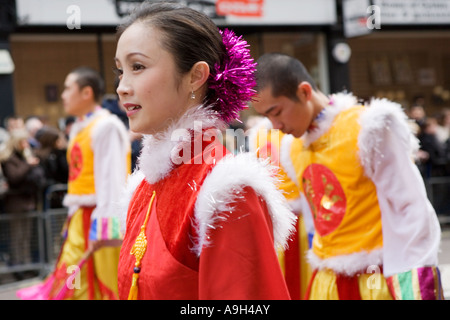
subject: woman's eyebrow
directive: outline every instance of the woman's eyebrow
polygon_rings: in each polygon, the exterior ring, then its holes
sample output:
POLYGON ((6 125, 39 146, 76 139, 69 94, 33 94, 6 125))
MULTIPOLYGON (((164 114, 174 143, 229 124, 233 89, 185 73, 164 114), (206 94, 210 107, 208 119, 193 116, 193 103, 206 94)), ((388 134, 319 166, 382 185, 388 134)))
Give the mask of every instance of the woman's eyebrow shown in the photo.
MULTIPOLYGON (((150 57, 140 52, 132 52, 128 53, 125 57, 127 59, 128 59, 133 56, 137 55, 142 56, 146 58, 150 58, 150 57)), ((115 61, 119 61, 119 60, 116 56, 114 59, 115 61)))

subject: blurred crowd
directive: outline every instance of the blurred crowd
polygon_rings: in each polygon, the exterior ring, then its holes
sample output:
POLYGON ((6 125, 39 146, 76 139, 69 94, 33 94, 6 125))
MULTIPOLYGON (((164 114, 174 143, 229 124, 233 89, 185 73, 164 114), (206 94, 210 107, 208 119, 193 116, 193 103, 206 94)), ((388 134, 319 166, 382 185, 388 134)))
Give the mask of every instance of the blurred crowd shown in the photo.
MULTIPOLYGON (((16 116, 5 118, 4 127, 0 129, 0 213, 14 214, 17 218, 10 220, 8 229, 4 223, 2 227, 1 244, 2 252, 10 252, 7 258, 2 254, 2 260, 6 260, 11 265, 27 264, 32 262, 32 253, 33 219, 20 218, 16 214, 24 213, 40 209, 39 205, 43 199, 45 190, 51 185, 60 183, 66 185, 68 177, 68 167, 66 154, 68 131, 74 118, 67 118, 64 122, 64 127, 54 127, 47 124, 44 119, 34 116, 24 118, 16 116)), ((25 275, 20 272, 14 274, 20 279, 25 275)), ((61 206, 63 194, 59 194, 59 206, 61 206)))
POLYGON ((45 119, 35 116, 24 118, 17 116, 10 116, 4 120, 4 127, 0 129, 1 142, 0 147, 1 179, 1 211, 9 213, 23 212, 35 210, 39 200, 40 192, 44 190, 51 185, 59 183, 66 184, 68 177, 68 167, 66 153, 69 129, 75 118, 69 117, 57 127, 47 124, 45 119))
POLYGON ((409 113, 414 132, 420 142, 420 146, 416 161, 422 175, 425 179, 435 177, 450 176, 450 108, 443 108, 438 114, 428 115, 424 106, 420 104, 416 104, 410 108, 409 113))

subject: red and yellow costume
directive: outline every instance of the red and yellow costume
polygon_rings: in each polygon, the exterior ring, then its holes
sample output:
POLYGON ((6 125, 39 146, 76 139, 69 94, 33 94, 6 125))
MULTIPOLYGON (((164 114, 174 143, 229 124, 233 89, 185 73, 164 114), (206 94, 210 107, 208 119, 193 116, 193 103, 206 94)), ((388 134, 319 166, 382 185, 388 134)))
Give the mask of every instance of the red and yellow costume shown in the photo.
POLYGON ((206 110, 190 111, 163 135, 144 137, 143 151, 139 159, 140 167, 129 179, 129 193, 130 199, 126 221, 126 229, 119 262, 119 294, 121 299, 290 299, 277 258, 275 247, 283 246, 293 227, 295 217, 289 210, 282 195, 276 190, 271 173, 255 158, 248 154, 233 156, 215 139, 207 138, 208 132, 216 132, 217 118, 212 121, 206 110), (183 132, 184 142, 173 139, 173 132, 183 132), (203 129, 194 128, 195 120, 202 121, 203 129), (142 230, 145 237, 139 235, 142 230))
POLYGON ((331 98, 332 104, 325 109, 317 128, 307 133, 300 139, 294 141, 292 147, 297 150, 292 159, 302 194, 306 196, 315 226, 312 248, 308 254, 308 260, 315 271, 306 295, 310 299, 442 299, 442 290, 437 262, 437 255, 440 238, 440 228, 436 215, 427 198, 421 177, 411 158, 413 139, 405 120, 405 116, 398 105, 384 100, 375 100, 367 107, 357 105, 354 96, 339 94, 331 98))
POLYGON ((67 155, 69 167, 68 191, 63 203, 69 208, 69 214, 65 226, 65 239, 53 273, 41 284, 18 292, 18 296, 24 299, 118 299, 117 278, 117 268, 120 248, 112 247, 103 247, 84 259, 88 248, 89 240, 108 240, 121 239, 119 221, 114 208, 131 167, 131 149, 126 129, 117 117, 113 116, 106 110, 99 107, 93 112, 75 122, 71 131, 67 155))

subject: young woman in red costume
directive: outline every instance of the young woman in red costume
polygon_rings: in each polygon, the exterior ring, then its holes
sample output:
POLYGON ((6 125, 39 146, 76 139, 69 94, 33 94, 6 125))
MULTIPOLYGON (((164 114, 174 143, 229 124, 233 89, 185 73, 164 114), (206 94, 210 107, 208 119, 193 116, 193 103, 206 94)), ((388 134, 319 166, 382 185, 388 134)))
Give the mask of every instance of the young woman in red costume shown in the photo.
POLYGON ((221 132, 228 122, 236 118, 253 94, 255 65, 244 40, 228 30, 220 31, 207 16, 183 5, 163 3, 152 4, 144 3, 119 27, 116 60, 120 81, 117 91, 129 117, 131 130, 144 134, 143 145, 137 169, 129 179, 126 195, 123 200, 126 214, 123 218, 124 238, 119 261, 119 297, 125 299, 290 299, 276 255, 276 248, 285 246, 295 224, 295 216, 290 211, 283 196, 276 188, 276 171, 250 154, 233 155, 220 143, 221 132))

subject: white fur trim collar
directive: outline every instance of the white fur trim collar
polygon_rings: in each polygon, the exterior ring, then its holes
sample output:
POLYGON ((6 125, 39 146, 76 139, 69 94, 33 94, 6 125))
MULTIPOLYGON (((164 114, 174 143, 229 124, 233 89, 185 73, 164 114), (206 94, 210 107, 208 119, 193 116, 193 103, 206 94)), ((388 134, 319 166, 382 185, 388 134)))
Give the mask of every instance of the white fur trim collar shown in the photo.
POLYGON ((209 230, 216 228, 218 224, 226 218, 222 213, 226 211, 232 211, 233 204, 239 196, 239 192, 246 186, 252 187, 258 195, 264 199, 267 205, 272 220, 275 248, 286 248, 288 238, 295 229, 295 222, 297 218, 291 211, 285 198, 282 194, 276 187, 276 181, 275 174, 277 169, 269 165, 269 162, 258 159, 253 153, 241 153, 236 156, 229 155, 220 160, 212 171, 206 178, 199 193, 195 208, 195 217, 196 221, 195 225, 198 237, 194 242, 194 246, 193 250, 199 257, 203 247, 209 245, 208 236, 209 230))
POLYGON ((307 132, 301 137, 303 141, 305 147, 307 147, 319 138, 329 130, 332 124, 334 119, 338 114, 344 110, 357 104, 357 98, 351 94, 343 93, 338 93, 330 96, 330 100, 332 101, 332 105, 329 106, 324 109, 324 115, 322 120, 318 123, 318 127, 314 130, 310 132, 307 132))
POLYGON ((79 132, 90 124, 93 120, 103 116, 110 115, 110 113, 107 109, 101 108, 99 105, 94 111, 92 115, 85 118, 81 120, 79 119, 73 123, 69 135, 70 139, 73 139, 79 132))
POLYGON ((172 159, 173 153, 182 150, 183 143, 191 143, 191 137, 192 133, 213 127, 219 129, 223 129, 225 125, 216 112, 204 106, 200 106, 190 109, 179 119, 169 126, 169 128, 163 132, 155 135, 144 135, 142 145, 141 153, 138 159, 138 167, 144 174, 147 181, 152 184, 164 178, 170 173, 174 166, 172 159))

